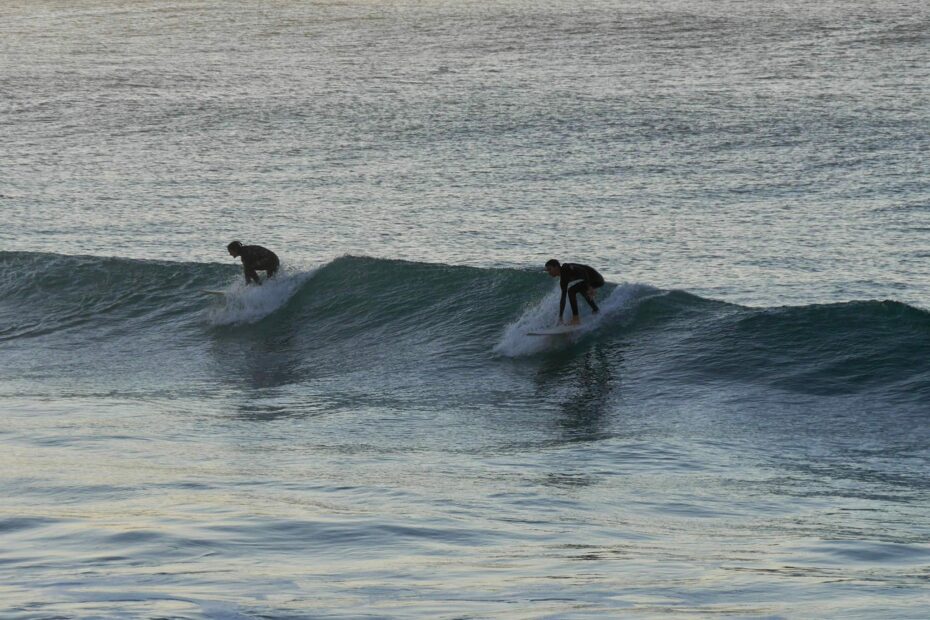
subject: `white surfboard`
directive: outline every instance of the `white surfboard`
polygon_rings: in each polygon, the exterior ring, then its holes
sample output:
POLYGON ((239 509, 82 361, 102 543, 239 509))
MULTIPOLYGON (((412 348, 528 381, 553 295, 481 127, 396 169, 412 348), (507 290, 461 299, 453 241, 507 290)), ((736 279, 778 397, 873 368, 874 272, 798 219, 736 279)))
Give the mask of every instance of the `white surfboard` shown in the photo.
POLYGON ((201 289, 201 293, 210 295, 225 296, 227 292, 217 290, 201 289))
POLYGON ((549 328, 538 329, 526 334, 530 336, 545 336, 568 335, 581 329, 582 325, 562 325, 549 328))

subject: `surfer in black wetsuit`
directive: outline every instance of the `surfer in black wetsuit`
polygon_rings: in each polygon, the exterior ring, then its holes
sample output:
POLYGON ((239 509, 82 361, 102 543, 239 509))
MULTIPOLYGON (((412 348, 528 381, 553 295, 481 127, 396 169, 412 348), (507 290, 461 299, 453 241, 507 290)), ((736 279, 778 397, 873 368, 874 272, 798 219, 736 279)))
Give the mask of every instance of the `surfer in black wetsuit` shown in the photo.
POLYGON ((572 312, 571 324, 575 325, 580 323, 577 301, 576 296, 580 292, 594 313, 600 312, 595 300, 596 289, 604 285, 604 279, 595 269, 586 265, 571 263, 560 264, 558 260, 552 259, 545 263, 545 269, 550 276, 560 278, 561 294, 559 312, 559 322, 561 324, 565 306, 566 296, 568 296, 572 312), (573 282, 576 282, 572 286, 568 286, 573 282))
POLYGON ((273 277, 279 268, 280 264, 278 257, 271 251, 261 246, 255 245, 244 245, 239 241, 233 241, 227 245, 228 253, 235 258, 240 256, 247 284, 262 284, 257 271, 265 271, 268 279, 273 277))

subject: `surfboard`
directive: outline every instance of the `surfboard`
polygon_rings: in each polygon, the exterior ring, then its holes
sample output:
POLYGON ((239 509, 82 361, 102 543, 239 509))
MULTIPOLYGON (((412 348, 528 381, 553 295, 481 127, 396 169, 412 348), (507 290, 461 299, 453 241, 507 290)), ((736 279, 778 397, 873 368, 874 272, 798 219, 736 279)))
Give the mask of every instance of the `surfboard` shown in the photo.
POLYGON ((538 330, 526 333, 530 336, 545 336, 566 335, 577 331, 581 329, 582 325, 563 325, 550 328, 536 329, 538 330))
POLYGON ((227 292, 223 291, 215 290, 202 289, 200 292, 204 294, 223 296, 225 296, 227 292))

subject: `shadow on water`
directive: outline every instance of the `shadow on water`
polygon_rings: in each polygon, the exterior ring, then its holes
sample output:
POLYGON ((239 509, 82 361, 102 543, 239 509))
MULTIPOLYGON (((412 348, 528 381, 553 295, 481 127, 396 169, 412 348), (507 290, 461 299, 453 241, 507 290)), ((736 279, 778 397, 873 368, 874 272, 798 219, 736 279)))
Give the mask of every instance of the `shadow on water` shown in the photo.
POLYGON ((373 399, 352 389, 339 389, 340 381, 333 382, 340 370, 337 358, 317 348, 312 331, 298 329, 289 322, 226 327, 216 329, 209 351, 211 358, 210 369, 217 381, 229 387, 234 395, 227 413, 241 420, 264 422, 286 419, 319 416, 360 406, 364 403, 386 402, 383 394, 373 399))
POLYGON ((270 404, 264 403, 260 400, 254 400, 249 397, 245 397, 242 401, 237 402, 232 412, 237 419, 255 422, 270 422, 286 418, 292 418, 304 416, 310 413, 288 404, 270 404))
POLYGON ((611 436, 607 429, 614 394, 619 386, 620 378, 617 371, 619 353, 615 346, 605 343, 596 343, 585 350, 567 359, 564 353, 548 358, 536 373, 537 394, 543 399, 557 401, 561 416, 557 422, 564 441, 596 441, 611 436))
POLYGON ((301 351, 290 346, 287 338, 274 338, 260 334, 248 334, 237 338, 217 340, 211 348, 215 363, 215 368, 221 381, 243 388, 260 389, 275 388, 305 381, 308 374, 301 351))
POLYGON ((218 381, 232 388, 236 394, 234 403, 230 405, 229 413, 239 418, 257 421, 272 421, 277 419, 316 414, 320 409, 312 403, 302 403, 294 399, 291 388, 312 379, 315 375, 312 368, 308 366, 305 352, 292 335, 273 334, 261 329, 224 328, 218 332, 209 350, 212 358, 211 369, 218 381))

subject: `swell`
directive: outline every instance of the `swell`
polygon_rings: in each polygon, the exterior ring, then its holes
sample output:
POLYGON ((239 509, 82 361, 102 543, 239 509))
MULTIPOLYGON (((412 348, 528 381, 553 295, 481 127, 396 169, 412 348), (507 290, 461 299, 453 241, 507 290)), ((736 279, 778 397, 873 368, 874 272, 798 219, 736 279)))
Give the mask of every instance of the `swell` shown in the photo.
POLYGON ((813 394, 842 394, 889 390, 910 399, 930 396, 930 371, 924 355, 930 344, 930 313, 895 301, 863 301, 791 307, 748 308, 700 297, 681 291, 663 291, 645 285, 607 284, 600 294, 601 315, 583 317, 585 328, 574 338, 556 339, 527 336, 529 329, 551 323, 557 311, 558 292, 554 282, 537 270, 489 269, 345 256, 313 269, 287 268, 277 281, 261 287, 244 287, 236 265, 164 262, 33 253, 0 252, 0 342, 30 351, 39 349, 37 339, 50 346, 83 345, 147 336, 150 341, 196 343, 220 348, 230 357, 246 346, 296 358, 295 368, 325 367, 335 372, 402 364, 406 371, 428 375, 434 365, 489 368, 507 358, 571 359, 594 347, 618 358, 635 356, 665 381, 697 383, 748 383, 813 394), (202 295, 201 289, 225 289, 224 299, 202 295))
POLYGON ((922 400, 930 395, 930 368, 925 353, 930 343, 930 313, 900 302, 871 300, 794 307, 748 308, 701 299, 682 292, 674 292, 662 297, 646 300, 627 329, 646 331, 672 353, 662 358, 661 365, 667 376, 677 376, 695 382, 732 381, 765 385, 793 392, 823 395, 862 393, 880 390, 910 400, 922 400))
POLYGON ((67 256, 45 253, 17 252, 0 252, 0 268, 4 274, 0 287, 0 341, 28 339, 66 332, 88 332, 101 328, 113 329, 174 322, 196 312, 196 291, 221 277, 228 269, 218 265, 149 261, 87 256, 67 256))

